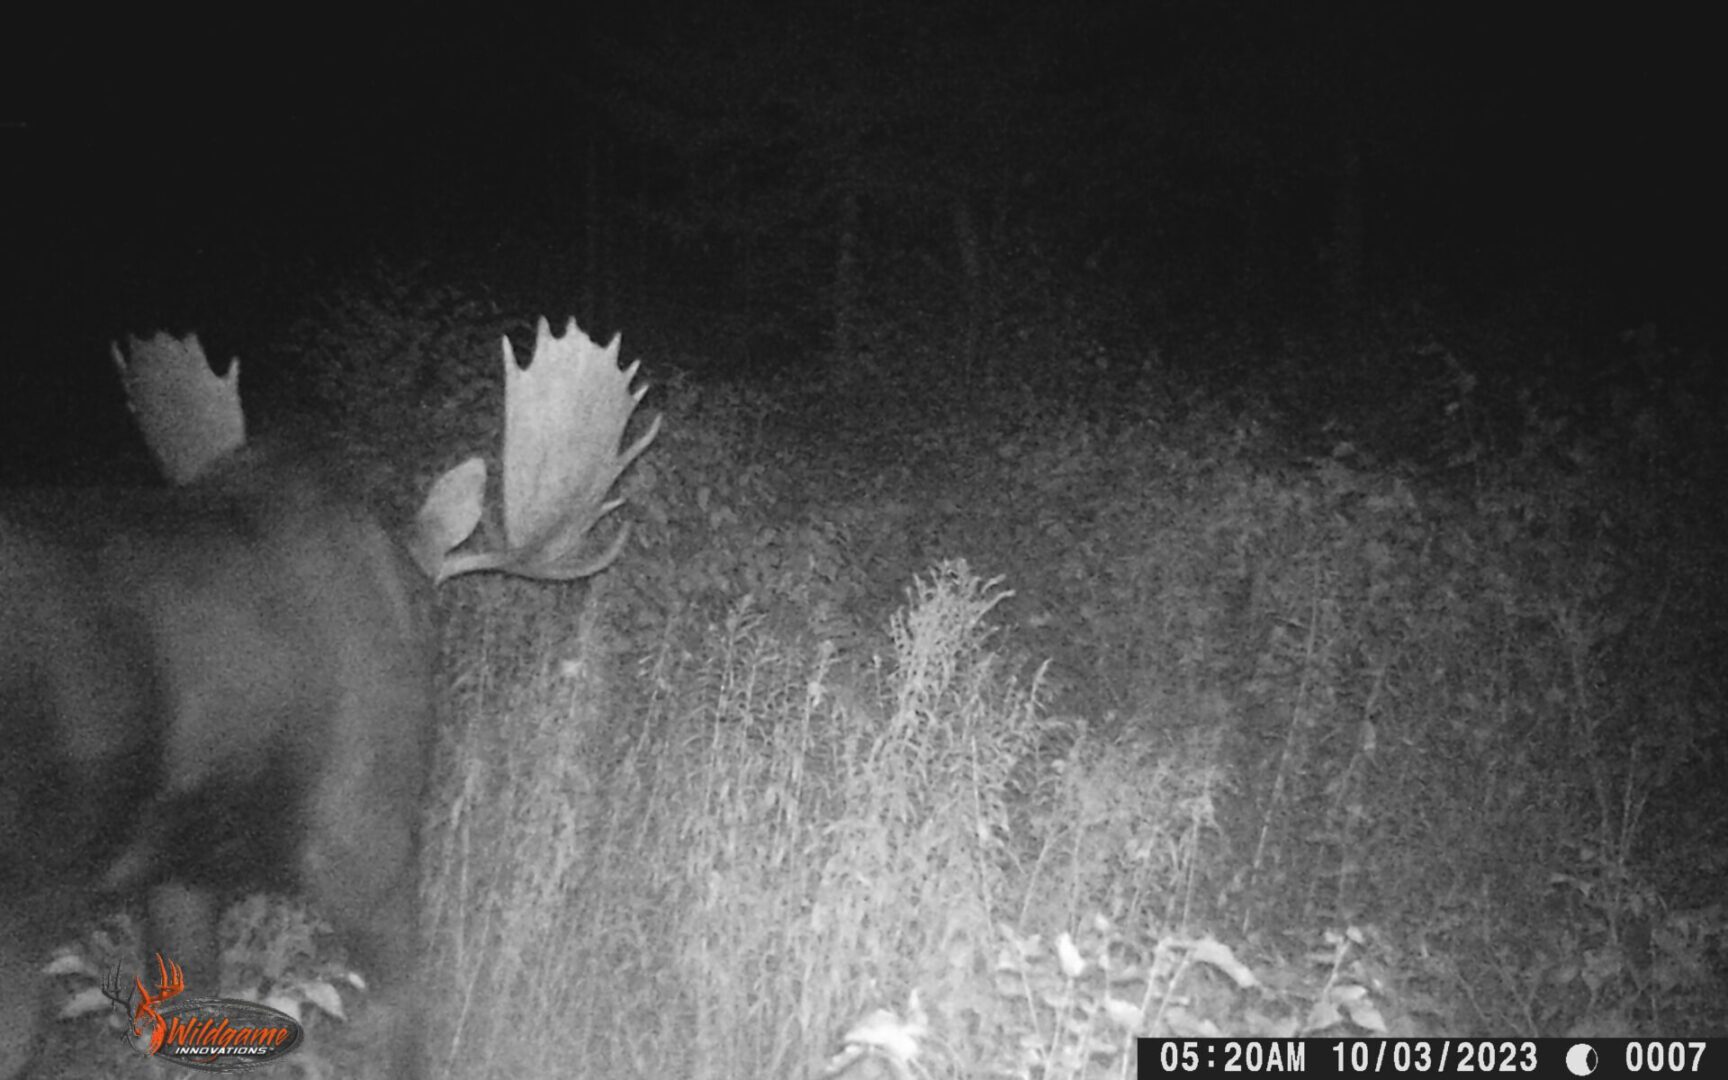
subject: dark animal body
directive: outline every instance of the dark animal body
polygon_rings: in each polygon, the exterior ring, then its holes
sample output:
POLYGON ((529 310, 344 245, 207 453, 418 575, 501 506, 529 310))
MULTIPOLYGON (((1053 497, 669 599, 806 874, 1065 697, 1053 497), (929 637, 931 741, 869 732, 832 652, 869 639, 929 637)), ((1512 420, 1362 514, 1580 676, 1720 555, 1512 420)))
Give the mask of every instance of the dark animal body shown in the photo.
POLYGON ((299 887, 334 921, 355 952, 354 962, 385 986, 405 984, 414 947, 415 827, 423 802, 431 717, 430 585, 373 519, 307 468, 249 456, 190 489, 10 499, 3 576, 12 641, 0 657, 0 733, 7 763, 4 803, 5 899, 30 902, 26 940, 49 940, 99 895, 149 895, 154 937, 209 991, 217 986, 216 917, 235 891, 299 887))
MULTIPOLYGON (((411 1009, 419 947, 417 841, 434 721, 432 586, 442 576, 488 569, 552 578, 583 576, 611 562, 623 537, 598 559, 576 563, 567 520, 557 531, 496 554, 449 556, 478 520, 485 468, 473 462, 445 474, 406 540, 393 535, 307 456, 231 448, 182 486, 135 492, 8 492, 0 511, 0 857, 0 1080, 11 1080, 28 1062, 45 947, 75 934, 95 906, 138 895, 148 898, 149 942, 183 966, 191 992, 217 990, 219 914, 234 895, 262 888, 297 891, 338 928, 355 965, 377 989, 365 1011, 384 1075, 407 1080, 424 1072, 411 1009)), ((573 519, 583 534, 612 505, 599 500, 658 427, 620 455, 617 442, 636 399, 610 350, 550 338, 542 323, 535 363, 549 342, 579 351, 587 366, 571 384, 603 397, 601 429, 564 448, 593 459, 577 470, 590 490, 573 519)), ((506 378, 523 377, 506 348, 506 378)))

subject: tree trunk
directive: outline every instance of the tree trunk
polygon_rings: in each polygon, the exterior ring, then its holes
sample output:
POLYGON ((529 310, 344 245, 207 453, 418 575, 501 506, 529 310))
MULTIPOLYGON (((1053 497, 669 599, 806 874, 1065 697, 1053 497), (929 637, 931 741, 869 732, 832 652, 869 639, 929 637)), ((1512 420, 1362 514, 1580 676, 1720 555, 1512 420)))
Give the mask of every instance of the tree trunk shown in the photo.
POLYGON ((835 374, 844 377, 854 372, 858 362, 859 337, 857 324, 861 294, 858 265, 859 224, 861 213, 860 203, 856 191, 849 186, 840 199, 834 282, 832 291, 833 332, 830 359, 835 374))
POLYGON ((962 359, 964 376, 969 380, 978 374, 986 314, 983 309, 984 285, 984 269, 976 227, 970 205, 962 194, 956 197, 953 210, 955 238, 962 275, 962 297, 965 323, 964 328, 962 359))
POLYGON ((1340 156, 1337 183, 1334 195, 1331 283, 1335 311, 1342 320, 1352 321, 1360 314, 1363 301, 1362 275, 1365 245, 1361 158, 1354 139, 1341 135, 1338 146, 1340 156))

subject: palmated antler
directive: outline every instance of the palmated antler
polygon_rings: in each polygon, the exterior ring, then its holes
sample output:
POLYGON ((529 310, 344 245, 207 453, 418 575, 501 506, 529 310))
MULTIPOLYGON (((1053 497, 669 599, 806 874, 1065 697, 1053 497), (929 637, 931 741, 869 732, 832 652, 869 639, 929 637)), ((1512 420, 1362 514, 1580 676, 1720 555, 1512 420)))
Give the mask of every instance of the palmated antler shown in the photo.
POLYGON ((519 367, 507 336, 502 345, 505 373, 505 424, 502 491, 505 546, 499 550, 451 554, 473 532, 482 512, 486 473, 484 462, 475 457, 449 471, 435 483, 419 518, 413 553, 434 580, 481 571, 497 571, 537 579, 570 580, 601 572, 617 558, 628 538, 627 524, 598 555, 585 554, 587 537, 599 520, 624 501, 605 498, 616 480, 659 434, 660 417, 622 453, 618 449, 629 420, 647 388, 630 389, 640 362, 621 371, 618 366, 619 337, 600 349, 570 319, 563 336, 554 338, 544 317, 537 323, 534 353, 527 368, 519 367))
POLYGON ((226 376, 217 376, 211 369, 196 334, 179 339, 160 332, 144 341, 128 335, 124 354, 118 343, 111 343, 111 353, 122 380, 130 406, 145 441, 166 478, 172 484, 183 485, 203 474, 212 464, 239 449, 245 442, 245 428, 238 392, 239 360, 231 360, 226 376))

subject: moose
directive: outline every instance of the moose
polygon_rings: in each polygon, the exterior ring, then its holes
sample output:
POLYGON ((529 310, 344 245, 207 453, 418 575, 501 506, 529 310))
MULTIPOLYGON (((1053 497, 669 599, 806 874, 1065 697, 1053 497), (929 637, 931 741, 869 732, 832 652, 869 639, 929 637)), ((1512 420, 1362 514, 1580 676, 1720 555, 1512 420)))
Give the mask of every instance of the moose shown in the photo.
POLYGON ((618 339, 601 349, 571 322, 561 336, 540 319, 530 364, 519 366, 507 336, 502 344, 505 391, 499 546, 477 550, 470 541, 485 511, 486 463, 473 457, 437 478, 409 527, 392 532, 312 454, 247 445, 235 363, 216 376, 196 337, 157 336, 112 349, 136 422, 168 483, 145 491, 0 492, 0 1010, 0 1080, 13 1080, 28 1066, 46 988, 39 975, 48 947, 75 933, 93 907, 144 897, 148 950, 179 962, 191 993, 217 991, 217 922, 224 903, 242 891, 270 889, 297 893, 332 923, 375 990, 365 1011, 380 1075, 409 1080, 424 1073, 422 1042, 410 1024, 419 947, 417 842, 434 736, 432 586, 459 575, 489 571, 556 582, 588 577, 611 566, 627 543, 627 524, 598 546, 590 533, 623 499, 608 497, 617 478, 657 437, 660 416, 622 450, 626 428, 647 387, 632 388, 639 364, 618 368, 618 339))

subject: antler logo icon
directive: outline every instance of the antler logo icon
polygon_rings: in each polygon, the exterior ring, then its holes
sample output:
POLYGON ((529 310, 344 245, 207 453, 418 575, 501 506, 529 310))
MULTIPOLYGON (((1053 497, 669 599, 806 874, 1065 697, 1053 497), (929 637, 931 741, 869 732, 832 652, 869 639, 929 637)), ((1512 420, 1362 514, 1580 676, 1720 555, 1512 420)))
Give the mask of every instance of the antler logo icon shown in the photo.
POLYGON ((157 1007, 185 990, 184 974, 180 966, 157 953, 158 976, 155 990, 147 989, 140 975, 133 980, 138 999, 135 1005, 130 1001, 131 993, 122 993, 118 966, 110 978, 104 982, 103 993, 126 1013, 131 1023, 129 1034, 136 1048, 150 1055, 155 1055, 164 1044, 169 1024, 157 1007))

